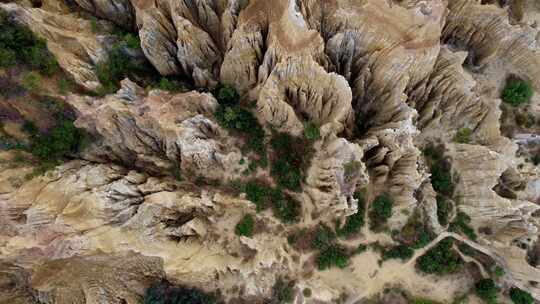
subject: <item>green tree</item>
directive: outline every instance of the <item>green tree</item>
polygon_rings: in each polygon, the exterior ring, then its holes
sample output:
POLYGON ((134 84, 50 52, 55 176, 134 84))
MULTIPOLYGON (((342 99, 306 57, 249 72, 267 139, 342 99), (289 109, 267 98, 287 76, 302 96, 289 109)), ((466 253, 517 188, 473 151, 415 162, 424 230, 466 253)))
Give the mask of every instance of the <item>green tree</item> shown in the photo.
POLYGON ((499 290, 495 283, 492 279, 482 279, 475 284, 475 291, 478 297, 485 301, 486 303, 491 304, 495 304, 499 290))
POLYGON ((512 287, 510 290, 509 295, 513 303, 518 304, 532 304, 535 302, 534 299, 529 292, 520 289, 516 287, 512 287))

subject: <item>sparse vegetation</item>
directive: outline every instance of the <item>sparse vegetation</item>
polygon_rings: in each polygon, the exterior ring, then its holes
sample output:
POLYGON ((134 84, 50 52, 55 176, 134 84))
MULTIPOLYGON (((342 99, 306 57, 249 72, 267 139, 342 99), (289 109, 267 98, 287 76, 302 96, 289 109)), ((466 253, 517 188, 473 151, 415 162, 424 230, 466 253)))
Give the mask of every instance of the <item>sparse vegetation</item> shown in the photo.
POLYGON ((534 299, 529 292, 520 289, 516 287, 512 287, 509 292, 510 299, 511 299, 514 304, 532 304, 535 302, 534 299))
POLYGON ((238 222, 235 228, 235 233, 240 236, 244 236, 249 237, 253 236, 254 222, 253 216, 249 214, 247 214, 238 222))
POLYGON ((455 136, 454 141, 456 141, 458 143, 470 143, 472 134, 472 130, 470 128, 466 128, 466 127, 458 130, 455 136))
POLYGON ((382 227, 391 216, 393 207, 393 200, 389 196, 385 194, 381 194, 375 198, 371 205, 369 214, 370 222, 370 228, 375 230, 377 229, 381 229, 382 227))
POLYGON ((495 283, 492 279, 482 279, 475 284, 475 292, 479 298, 480 298, 485 302, 489 304, 495 304, 499 290, 495 283))
POLYGON ((214 295, 206 293, 198 289, 194 288, 179 286, 173 286, 167 282, 161 282, 156 284, 155 284, 146 290, 143 303, 146 304, 212 304, 217 303, 217 297, 214 295))
POLYGON ((507 82, 505 87, 502 92, 501 97, 504 102, 516 107, 524 103, 528 103, 533 95, 533 89, 530 82, 515 78, 510 78, 507 82))
POLYGON ((337 244, 331 244, 319 253, 316 259, 317 265, 319 270, 324 270, 336 266, 340 268, 345 268, 348 264, 349 257, 346 252, 345 248, 337 244))
POLYGON ((53 55, 48 51, 45 40, 37 38, 26 26, 19 25, 11 21, 6 12, 0 10, 0 28, 3 28, 0 32, 0 67, 10 67, 18 63, 27 64, 33 69, 38 70, 41 74, 50 75, 58 71, 59 66, 53 55))
POLYGON ((423 255, 417 259, 416 264, 419 270, 426 273, 443 275, 446 274, 451 274, 457 272, 461 267, 463 262, 457 252, 453 248, 453 239, 447 238, 440 241, 437 245, 430 249, 423 255))

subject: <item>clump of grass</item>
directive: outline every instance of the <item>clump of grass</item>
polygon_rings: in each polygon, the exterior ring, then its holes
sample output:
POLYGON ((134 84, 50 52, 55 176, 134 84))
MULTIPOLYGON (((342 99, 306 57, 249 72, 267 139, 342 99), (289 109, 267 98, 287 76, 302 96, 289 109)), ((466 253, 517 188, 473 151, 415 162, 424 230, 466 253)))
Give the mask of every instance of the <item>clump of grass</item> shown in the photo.
POLYGON ((472 134, 472 130, 469 128, 462 128, 460 129, 459 129, 455 136, 454 141, 458 143, 463 143, 465 144, 470 143, 472 134))
POLYGON ((253 216, 248 214, 247 214, 239 221, 235 227, 235 233, 240 236, 244 236, 249 237, 253 236, 254 222, 253 216))
POLYGON ((186 89, 183 84, 178 81, 174 80, 171 80, 165 77, 164 77, 162 78, 161 78, 157 86, 159 89, 172 92, 178 92, 185 91, 186 89))
POLYGON ((504 102, 516 107, 522 104, 528 103, 533 95, 533 89, 530 83, 526 81, 520 79, 514 78, 510 78, 507 82, 502 92, 501 97, 504 102))

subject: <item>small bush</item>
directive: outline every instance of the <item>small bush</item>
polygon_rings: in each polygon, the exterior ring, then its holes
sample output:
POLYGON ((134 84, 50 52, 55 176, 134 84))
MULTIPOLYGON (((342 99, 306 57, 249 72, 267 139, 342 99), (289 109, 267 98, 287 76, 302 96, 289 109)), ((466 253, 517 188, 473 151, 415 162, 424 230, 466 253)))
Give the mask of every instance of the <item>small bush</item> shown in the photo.
POLYGON ((146 290, 144 297, 143 304, 211 304, 217 303, 217 299, 214 295, 205 293, 199 289, 179 286, 173 286, 166 282, 160 282, 162 283, 155 284, 146 290))
POLYGON ((441 225, 446 226, 448 223, 449 216, 453 209, 452 206, 451 202, 447 201, 445 198, 440 195, 436 195, 437 211, 437 216, 438 220, 441 225))
POLYGON ((456 141, 458 143, 470 143, 472 134, 472 130, 469 128, 461 128, 463 129, 459 129, 455 136, 454 141, 456 141))
POLYGON ((305 138, 311 141, 314 141, 319 139, 320 138, 320 134, 319 127, 315 124, 311 122, 307 122, 304 126, 304 134, 305 138))
POLYGON ((530 83, 526 81, 518 79, 511 79, 507 81, 507 82, 505 87, 502 92, 501 97, 504 102, 509 104, 515 107, 525 103, 528 103, 533 95, 533 89, 530 83))
POLYGON ((405 261, 409 259, 413 256, 414 252, 414 250, 408 246, 402 244, 393 247, 388 250, 384 252, 382 256, 383 260, 394 259, 400 259, 403 261, 405 261))
POLYGON ((392 199, 386 194, 383 194, 376 197, 371 206, 369 214, 370 220, 370 225, 371 229, 377 229, 381 227, 392 215, 393 203, 392 199))
POLYGON ((309 288, 305 288, 304 287, 303 292, 304 297, 308 298, 311 297, 312 294, 312 290, 309 288))
POLYGON ((510 298, 514 304, 532 304, 535 302, 534 299, 529 292, 520 289, 516 287, 512 287, 510 290, 509 294, 510 298))
POLYGON ((475 284, 475 292, 479 298, 480 298, 489 304, 495 304, 499 290, 495 283, 492 279, 482 279, 475 284))
POLYGON ((238 222, 235 228, 235 233, 240 236, 244 236, 249 237, 253 236, 254 220, 252 216, 248 214, 247 214, 238 222))
POLYGON ((345 268, 348 264, 349 257, 346 252, 345 248, 339 245, 335 244, 331 244, 320 252, 316 258, 316 262, 319 270, 325 270, 330 268, 334 266, 341 268, 345 268))
POLYGON ((254 181, 248 181, 244 187, 244 191, 246 194, 246 198, 252 202, 257 206, 257 211, 263 210, 269 206, 271 202, 271 196, 273 189, 270 187, 261 183, 254 181))
POLYGON ((462 261, 458 253, 453 248, 453 242, 449 237, 440 241, 437 245, 430 249, 423 255, 417 259, 416 264, 419 270, 426 273, 443 275, 446 274, 451 274, 456 272, 462 267, 462 261))
POLYGON ((37 73, 33 72, 29 72, 23 77, 22 82, 23 87, 27 90, 35 93, 39 91, 41 87, 42 80, 41 76, 37 73))

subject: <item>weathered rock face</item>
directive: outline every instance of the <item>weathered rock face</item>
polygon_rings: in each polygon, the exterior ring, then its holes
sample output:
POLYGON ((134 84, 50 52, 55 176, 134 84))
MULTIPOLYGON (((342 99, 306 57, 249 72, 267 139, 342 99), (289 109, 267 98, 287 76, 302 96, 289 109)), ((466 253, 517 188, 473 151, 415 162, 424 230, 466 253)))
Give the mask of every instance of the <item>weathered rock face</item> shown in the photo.
MULTIPOLYGON (((219 125, 213 117, 218 105, 212 94, 194 91, 176 94, 143 88, 126 78, 117 93, 101 97, 70 95, 64 98, 77 114, 76 125, 91 134, 92 142, 77 158, 42 176, 25 181, 30 166, 8 167, 13 155, 0 162, 0 262, 0 292, 11 302, 80 303, 137 303, 150 283, 164 277, 173 282, 222 292, 226 300, 247 299, 253 303, 272 294, 272 285, 282 275, 296 280, 295 303, 335 303, 346 293, 350 303, 371 297, 393 283, 408 287, 415 294, 447 303, 474 284, 470 275, 434 279, 415 270, 414 260, 447 236, 466 243, 495 260, 507 273, 499 280, 503 286, 519 286, 540 300, 540 271, 528 263, 526 254, 538 245, 540 171, 517 154, 521 142, 501 136, 499 90, 508 74, 519 74, 540 89, 540 58, 537 45, 539 13, 521 12, 514 2, 510 13, 493 1, 273 0, 190 0, 180 1, 76 0, 88 12, 139 33, 143 53, 161 75, 187 77, 199 88, 214 88, 219 82, 233 86, 241 93, 243 103, 257 101, 252 111, 266 131, 266 143, 274 130, 302 137, 306 121, 319 125, 320 138, 311 142, 314 152, 299 193, 285 192, 302 204, 299 223, 291 225, 280 223, 268 210, 256 213, 255 206, 230 188, 229 181, 247 182, 249 176, 276 185, 268 169, 248 167, 249 152, 240 149, 245 141, 219 125), (400 233, 416 214, 437 238, 406 262, 380 261, 380 253, 372 249, 353 257, 346 268, 317 271, 315 252, 288 244, 288 237, 299 231, 309 231, 321 222, 335 228, 341 217, 360 211, 356 193, 365 187, 366 215, 375 197, 384 193, 393 199, 394 206, 385 228, 400 233), (455 189, 447 196, 453 207, 448 224, 439 223, 437 195, 431 183, 430 160, 421 151, 430 145, 439 146, 455 189), (460 211, 469 215, 476 240, 453 231, 450 224, 460 211), (235 236, 235 226, 246 213, 255 217, 254 236, 235 236), (468 143, 454 143, 457 132, 465 127, 472 131, 468 143), (199 178, 214 181, 204 186, 195 182, 199 178), (303 296, 302 288, 311 288, 313 296, 303 296)), ((79 84, 92 91, 99 86, 93 67, 105 55, 110 37, 92 34, 88 21, 44 8, 29 8, 13 3, 0 6, 43 38, 62 66, 79 84)), ((376 243, 387 247, 398 243, 391 236, 364 228, 357 236, 339 239, 343 246, 376 243)), ((539 109, 539 96, 533 96, 531 109, 539 109)), ((537 7, 525 0, 522 7, 537 7)))
POLYGON ((162 91, 151 91, 147 96, 135 83, 125 80, 122 89, 115 95, 111 95, 102 99, 88 98, 73 95, 68 97, 68 101, 78 113, 77 126, 89 130, 91 134, 98 136, 98 141, 90 148, 87 156, 91 159, 97 159, 107 161, 120 161, 127 165, 158 174, 176 169, 194 176, 201 176, 214 179, 232 179, 247 167, 238 164, 242 156, 238 148, 239 144, 211 119, 217 103, 211 95, 194 92, 172 95, 162 91))

